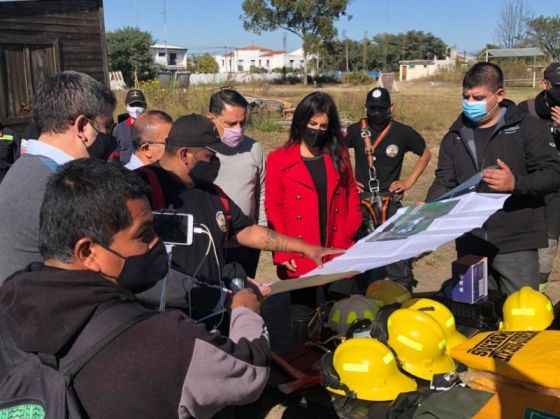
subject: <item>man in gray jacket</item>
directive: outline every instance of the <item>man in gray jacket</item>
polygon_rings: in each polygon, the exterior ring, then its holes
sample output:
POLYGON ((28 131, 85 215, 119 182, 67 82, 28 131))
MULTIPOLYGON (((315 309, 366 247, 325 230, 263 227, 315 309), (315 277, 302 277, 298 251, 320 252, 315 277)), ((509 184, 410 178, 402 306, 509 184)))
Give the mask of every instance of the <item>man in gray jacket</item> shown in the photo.
MULTIPOLYGON (((265 159, 261 145, 254 140, 244 135, 244 128, 246 121, 248 102, 241 94, 232 89, 226 88, 215 93, 211 96, 208 116, 214 123, 222 141, 231 148, 231 154, 217 153, 220 163, 220 171, 215 182, 241 209, 253 222, 263 226, 267 226, 264 204, 265 159)), ((260 250, 245 247, 231 241, 228 245, 226 262, 237 262, 241 264, 249 277, 255 278, 260 254, 260 250)))
POLYGON ((24 268, 27 264, 41 260, 38 245, 39 211, 48 178, 59 166, 71 160, 98 154, 97 146, 103 148, 103 144, 113 124, 113 112, 116 102, 114 94, 105 86, 88 75, 72 71, 66 71, 44 81, 35 93, 33 104, 33 119, 37 125, 41 134, 37 140, 28 140, 26 153, 13 164, 0 185, 0 266, 0 284, 11 274, 17 270, 24 268))

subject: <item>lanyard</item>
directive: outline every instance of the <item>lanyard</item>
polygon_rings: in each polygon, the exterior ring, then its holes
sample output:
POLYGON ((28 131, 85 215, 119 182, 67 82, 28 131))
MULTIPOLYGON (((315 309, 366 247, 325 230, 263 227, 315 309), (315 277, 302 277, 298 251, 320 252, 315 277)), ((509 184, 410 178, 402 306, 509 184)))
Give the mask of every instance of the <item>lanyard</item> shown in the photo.
POLYGON ((374 152, 389 130, 392 124, 392 121, 384 128, 378 136, 372 146, 371 141, 371 132, 367 126, 367 119, 362 117, 361 122, 361 135, 364 139, 365 145, 365 152, 368 158, 369 172, 369 189, 372 194, 378 194, 380 189, 379 182, 374 164, 375 160, 374 152))

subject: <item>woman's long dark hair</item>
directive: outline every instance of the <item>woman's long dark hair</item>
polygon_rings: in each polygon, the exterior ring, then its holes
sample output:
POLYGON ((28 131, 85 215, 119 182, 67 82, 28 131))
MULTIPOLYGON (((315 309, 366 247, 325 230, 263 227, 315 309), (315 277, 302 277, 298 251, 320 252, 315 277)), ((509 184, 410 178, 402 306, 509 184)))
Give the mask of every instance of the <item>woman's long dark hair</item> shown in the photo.
POLYGON ((292 120, 289 139, 286 143, 286 146, 301 143, 303 133, 312 117, 323 112, 327 115, 329 121, 326 136, 326 142, 323 148, 323 152, 327 153, 332 159, 336 169, 343 180, 343 174, 346 168, 343 156, 343 146, 340 139, 341 131, 339 118, 336 106, 331 96, 325 93, 319 92, 314 92, 307 95, 296 107, 292 120))

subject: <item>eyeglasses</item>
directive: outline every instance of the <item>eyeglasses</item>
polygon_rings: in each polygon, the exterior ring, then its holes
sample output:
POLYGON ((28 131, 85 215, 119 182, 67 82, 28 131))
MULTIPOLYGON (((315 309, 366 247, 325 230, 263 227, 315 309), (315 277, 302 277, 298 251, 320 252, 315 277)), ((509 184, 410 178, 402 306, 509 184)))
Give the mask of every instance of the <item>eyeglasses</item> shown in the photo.
POLYGON ((113 127, 113 123, 108 124, 104 126, 102 124, 102 129, 99 129, 97 125, 99 124, 98 121, 94 120, 95 119, 88 118, 88 121, 94 130, 97 134, 102 133, 107 134, 105 133, 110 133, 113 127))
POLYGON ((148 144, 152 145, 152 144, 156 145, 154 144, 162 145, 166 145, 166 144, 165 140, 164 142, 150 141, 146 141, 142 143, 144 144, 148 144))

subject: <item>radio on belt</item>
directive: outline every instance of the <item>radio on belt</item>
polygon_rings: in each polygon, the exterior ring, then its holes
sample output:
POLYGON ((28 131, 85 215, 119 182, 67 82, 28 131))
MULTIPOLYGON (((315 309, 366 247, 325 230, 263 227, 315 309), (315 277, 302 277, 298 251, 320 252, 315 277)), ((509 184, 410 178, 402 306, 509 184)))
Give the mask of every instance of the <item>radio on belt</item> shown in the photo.
POLYGON ((471 304, 480 300, 488 295, 487 264, 487 258, 482 256, 472 255, 466 255, 452 262, 452 280, 446 289, 444 293, 454 301, 471 304))

